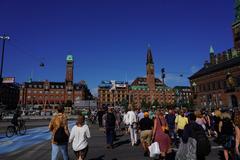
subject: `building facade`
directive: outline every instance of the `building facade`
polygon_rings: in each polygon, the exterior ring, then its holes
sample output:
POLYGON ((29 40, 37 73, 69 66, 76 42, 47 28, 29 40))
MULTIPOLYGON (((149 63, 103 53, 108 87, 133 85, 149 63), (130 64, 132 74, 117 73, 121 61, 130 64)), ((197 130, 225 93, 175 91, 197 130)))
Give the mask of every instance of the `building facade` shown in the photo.
POLYGON ((108 106, 106 105, 115 106, 119 106, 126 102, 129 99, 128 94, 128 84, 127 82, 119 81, 111 80, 113 81, 102 81, 100 85, 98 87, 98 106, 108 106))
POLYGON ((27 108, 32 107, 41 110, 45 112, 50 112, 60 105, 64 105, 70 108, 66 108, 66 109, 70 109, 76 100, 80 100, 78 99, 84 100, 89 98, 89 99, 93 98, 85 82, 83 81, 78 82, 80 83, 74 83, 73 80, 73 70, 74 64, 73 57, 72 55, 68 55, 66 59, 66 75, 65 82, 50 82, 46 80, 47 81, 37 81, 25 82, 20 88, 19 105, 27 108))
POLYGON ((148 48, 147 52, 146 71, 146 77, 137 77, 132 83, 129 88, 129 96, 132 101, 131 103, 137 108, 141 108, 142 103, 145 102, 149 104, 154 104, 152 103, 156 102, 161 106, 174 104, 175 99, 175 95, 173 89, 169 87, 165 84, 158 78, 155 77, 155 71, 152 53, 151 48, 148 48))
POLYGON ((193 94, 191 88, 192 87, 186 86, 175 86, 173 89, 175 93, 176 102, 176 106, 181 107, 191 107, 193 103, 193 94))
POLYGON ((137 108, 141 108, 142 107, 142 103, 149 104, 149 107, 154 104, 158 104, 158 106, 161 106, 169 104, 169 105, 174 104, 175 100, 175 96, 174 91, 173 89, 165 85, 160 79, 155 77, 154 65, 153 61, 152 52, 150 48, 148 48, 147 54, 146 73, 146 77, 137 77, 129 86, 127 82, 119 81, 102 81, 100 85, 98 87, 98 105, 101 106, 107 105, 114 106, 118 105, 123 106, 127 104, 131 104, 135 107, 137 108))
POLYGON ((211 108, 227 106, 230 107, 236 107, 240 106, 240 36, 239 38, 240 32, 240 1, 238 0, 236 2, 236 14, 235 21, 232 26, 234 46, 233 48, 227 50, 217 54, 214 51, 213 47, 210 46, 209 61, 205 61, 204 66, 197 72, 190 77, 189 78, 192 88, 194 92, 194 103, 199 106, 204 107, 209 107, 211 108))
POLYGON ((17 106, 19 98, 19 84, 15 83, 15 78, 10 78, 10 79, 14 79, 14 80, 10 82, 11 81, 6 81, 6 79, 9 79, 9 78, 3 78, 3 82, 4 83, 0 84, 0 108, 3 109, 15 109, 17 106))

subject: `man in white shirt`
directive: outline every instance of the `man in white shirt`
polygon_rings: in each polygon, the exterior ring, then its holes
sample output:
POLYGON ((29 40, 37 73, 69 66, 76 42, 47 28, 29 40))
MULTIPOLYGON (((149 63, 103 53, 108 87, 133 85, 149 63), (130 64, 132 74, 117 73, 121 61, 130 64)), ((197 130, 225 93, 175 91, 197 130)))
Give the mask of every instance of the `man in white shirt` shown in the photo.
POLYGON ((127 121, 128 126, 129 124, 129 128, 130 134, 132 147, 133 146, 137 144, 137 119, 136 115, 134 111, 134 109, 135 108, 131 107, 131 111, 128 111, 127 114, 127 119, 126 117, 127 121))

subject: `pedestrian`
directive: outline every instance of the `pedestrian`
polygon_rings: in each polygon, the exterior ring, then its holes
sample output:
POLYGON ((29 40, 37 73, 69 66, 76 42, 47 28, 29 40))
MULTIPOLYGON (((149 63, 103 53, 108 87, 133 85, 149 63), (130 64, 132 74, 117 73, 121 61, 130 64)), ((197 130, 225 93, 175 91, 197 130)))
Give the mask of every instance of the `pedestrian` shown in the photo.
POLYGON ((98 120, 99 128, 102 128, 103 127, 102 122, 103 122, 102 117, 103 119, 104 112, 102 108, 101 107, 98 111, 96 117, 97 115, 98 120))
POLYGON ((197 110, 196 112, 195 110, 196 122, 197 123, 202 126, 205 131, 206 131, 206 123, 205 119, 204 119, 202 114, 201 111, 197 110))
POLYGON ((184 116, 184 113, 181 109, 178 116, 177 115, 175 121, 177 132, 179 137, 182 138, 183 131, 186 124, 188 124, 188 118, 184 116))
POLYGON ((114 116, 115 114, 116 122, 116 129, 115 133, 116 135, 118 134, 116 133, 121 134, 121 122, 122 118, 121 120, 121 114, 119 109, 116 109, 114 113, 115 113, 114 116))
POLYGON ((113 144, 115 132, 115 129, 116 119, 113 113, 113 108, 110 107, 109 106, 108 111, 103 117, 104 124, 105 128, 106 136, 107 147, 108 149, 112 149, 113 148, 113 144))
POLYGON ((210 153, 211 149, 211 146, 209 141, 206 135, 204 130, 201 125, 199 125, 196 121, 196 116, 194 113, 190 113, 189 116, 189 122, 184 128, 182 139, 183 144, 184 143, 188 143, 190 137, 197 141, 196 142, 195 145, 191 145, 191 148, 187 148, 190 150, 186 152, 189 152, 195 154, 195 156, 193 155, 189 155, 194 157, 198 160, 205 160, 205 156, 206 156, 210 153))
POLYGON ((167 123, 164 117, 164 113, 158 110, 157 109, 155 116, 154 123, 153 134, 153 138, 152 138, 154 142, 158 142, 159 144, 161 155, 160 159, 161 157, 163 160, 166 156, 166 154, 171 152, 171 148, 170 150, 171 145, 171 141, 169 135, 164 132, 166 131, 164 131, 167 125, 167 123))
POLYGON ((235 160, 240 160, 240 111, 238 110, 236 111, 235 112, 234 118, 235 132, 235 160))
POLYGON ((229 158, 229 152, 234 150, 234 128, 233 123, 231 119, 231 115, 228 112, 224 111, 221 115, 221 120, 219 124, 219 131, 221 135, 221 143, 223 147, 224 151, 224 154, 225 160, 228 160, 229 158))
POLYGON ((138 121, 138 122, 142 121, 140 120, 144 118, 144 114, 142 110, 143 109, 140 109, 137 115, 138 121))
POLYGON ((140 137, 141 143, 143 147, 144 151, 144 156, 148 156, 149 155, 148 151, 148 147, 150 146, 152 138, 153 121, 149 118, 149 114, 148 112, 144 112, 144 118, 141 119, 139 123, 140 129, 139 127, 140 131, 140 137))
POLYGON ((52 140, 51 138, 52 146, 52 151, 51 160, 56 160, 59 150, 61 151, 64 160, 68 160, 68 140, 69 136, 68 123, 67 117, 64 113, 64 107, 62 106, 58 106, 58 114, 53 117, 49 125, 49 128, 52 133, 52 140))
POLYGON ((128 113, 127 109, 125 109, 123 115, 123 121, 125 130, 125 134, 128 134, 129 126, 127 116, 127 111, 128 113))
POLYGON ((72 147, 77 158, 77 160, 84 160, 86 157, 88 150, 88 143, 87 141, 90 137, 90 133, 88 125, 85 124, 85 117, 83 115, 79 115, 77 119, 76 125, 73 127, 70 134, 69 143, 72 143, 72 147))
POLYGON ((173 141, 174 137, 175 139, 175 119, 176 117, 172 109, 173 108, 170 108, 167 115, 165 117, 166 120, 168 125, 169 133, 169 135, 173 141))
POLYGON ((127 112, 127 119, 126 117, 127 121, 128 126, 129 124, 129 129, 131 140, 131 142, 132 146, 137 145, 137 119, 136 115, 134 111, 134 106, 133 108, 130 104, 131 110, 127 112))

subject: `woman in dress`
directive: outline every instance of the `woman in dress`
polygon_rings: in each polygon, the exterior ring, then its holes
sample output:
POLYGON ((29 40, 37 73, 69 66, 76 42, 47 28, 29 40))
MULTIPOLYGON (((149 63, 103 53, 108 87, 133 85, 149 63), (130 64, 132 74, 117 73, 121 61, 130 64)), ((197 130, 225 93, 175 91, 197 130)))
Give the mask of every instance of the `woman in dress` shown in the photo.
POLYGON ((167 123, 164 117, 164 116, 163 112, 159 111, 156 111, 154 122, 153 137, 153 139, 154 141, 159 143, 160 153, 161 151, 161 157, 159 157, 163 159, 167 156, 165 155, 170 152, 171 142, 169 135, 164 132, 166 131, 164 131, 167 127, 167 123))

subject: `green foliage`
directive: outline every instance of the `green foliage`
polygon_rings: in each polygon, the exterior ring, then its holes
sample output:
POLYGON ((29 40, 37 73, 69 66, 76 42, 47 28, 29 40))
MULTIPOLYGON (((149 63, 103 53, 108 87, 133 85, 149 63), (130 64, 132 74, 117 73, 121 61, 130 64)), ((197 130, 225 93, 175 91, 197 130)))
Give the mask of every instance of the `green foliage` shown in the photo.
POLYGON ((127 100, 125 99, 124 99, 120 102, 120 106, 123 106, 124 108, 124 110, 128 110, 128 106, 129 104, 127 100))
POLYGON ((148 110, 148 105, 145 100, 146 99, 142 99, 141 105, 141 109, 144 111, 148 110))

